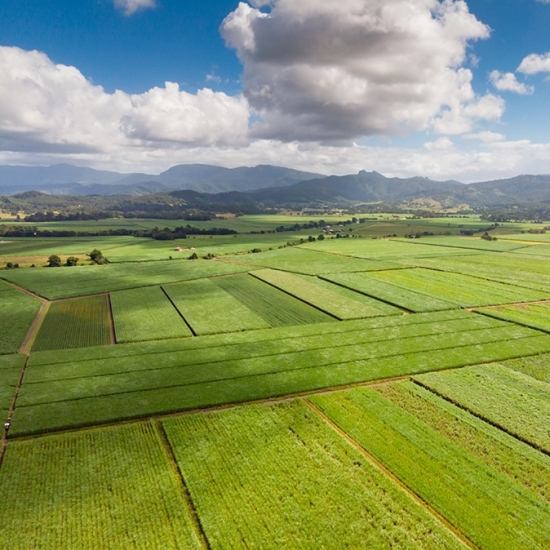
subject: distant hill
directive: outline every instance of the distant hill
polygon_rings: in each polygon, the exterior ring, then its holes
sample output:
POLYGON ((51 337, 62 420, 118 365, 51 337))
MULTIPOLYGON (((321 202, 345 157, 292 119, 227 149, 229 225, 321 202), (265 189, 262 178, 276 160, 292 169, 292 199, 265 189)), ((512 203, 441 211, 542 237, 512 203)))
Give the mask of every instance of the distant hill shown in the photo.
POLYGON ((247 191, 270 187, 285 187, 306 180, 323 177, 319 174, 266 165, 230 169, 213 165, 189 164, 175 166, 158 175, 138 173, 126 174, 97 170, 65 164, 60 164, 48 167, 0 166, 0 195, 11 195, 30 190, 37 190, 56 195, 109 195, 116 194, 139 195, 165 191, 186 189, 206 193, 215 193, 235 191, 247 191))

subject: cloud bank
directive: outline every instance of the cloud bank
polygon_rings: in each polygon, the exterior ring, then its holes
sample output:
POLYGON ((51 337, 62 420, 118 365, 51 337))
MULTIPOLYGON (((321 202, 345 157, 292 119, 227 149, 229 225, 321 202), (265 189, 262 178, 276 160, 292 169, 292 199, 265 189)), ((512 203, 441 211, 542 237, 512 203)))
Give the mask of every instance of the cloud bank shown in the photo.
POLYGON ((154 88, 141 95, 132 95, 119 91, 108 95, 101 86, 92 85, 76 68, 53 63, 45 54, 35 51, 26 51, 13 47, 0 47, 0 149, 18 151, 82 153, 99 153, 125 147, 153 147, 166 148, 178 146, 239 146, 247 142, 249 111, 247 101, 241 96, 231 97, 221 92, 204 89, 192 94, 180 90, 177 84, 167 82, 164 88, 154 88))
POLYGON ((508 91, 524 95, 528 95, 533 93, 534 89, 532 86, 528 86, 519 82, 513 73, 502 73, 497 70, 495 70, 490 73, 490 80, 497 90, 502 91, 508 91))
POLYGON ((115 7, 119 9, 125 13, 125 15, 129 16, 140 10, 156 7, 156 0, 114 0, 115 7))
POLYGON ((496 119, 503 113, 503 103, 493 96, 477 97, 471 87, 472 72, 463 66, 467 59, 467 46, 472 41, 489 37, 489 29, 472 15, 463 0, 326 0, 254 0, 253 5, 269 5, 268 13, 243 2, 222 23, 221 32, 228 46, 235 48, 244 66, 244 94, 263 119, 252 127, 254 137, 268 139, 334 142, 372 135, 395 135, 431 128, 443 133, 470 132, 476 119, 496 119))

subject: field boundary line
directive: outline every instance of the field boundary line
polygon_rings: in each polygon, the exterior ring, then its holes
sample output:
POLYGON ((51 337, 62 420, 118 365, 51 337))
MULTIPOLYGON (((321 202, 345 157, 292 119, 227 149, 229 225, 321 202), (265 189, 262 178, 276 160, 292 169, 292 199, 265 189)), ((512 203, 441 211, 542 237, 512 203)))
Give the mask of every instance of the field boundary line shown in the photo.
POLYGON ((111 297, 110 293, 106 293, 107 307, 108 307, 110 324, 111 339, 111 343, 112 345, 116 345, 117 344, 117 340, 115 324, 113 312, 112 308, 111 297))
POLYGON ((17 284, 2 277, 0 277, 3 281, 17 290, 32 297, 41 301, 42 302, 46 302, 50 301, 48 299, 29 290, 17 284))
POLYGON ((416 375, 412 375, 411 379, 413 383, 441 398, 464 411, 505 433, 517 440, 529 446, 535 450, 545 455, 550 456, 550 452, 547 450, 542 448, 534 443, 529 441, 520 435, 512 432, 503 426, 479 413, 477 413, 466 406, 460 403, 452 398, 441 393, 425 384, 421 381, 415 378, 416 375))
MULTIPOLYGON (((488 313, 474 309, 470 310, 476 314, 493 319, 502 320, 509 323, 539 331, 545 334, 550 334, 550 329, 541 329, 543 328, 533 326, 521 321, 508 319, 504 319, 503 317, 499 317, 495 315, 491 315, 488 313)), ((498 305, 493 307, 499 307, 498 305)), ((513 304, 516 305, 520 305, 520 304, 513 304)))
POLYGON ((196 537, 202 548, 208 550, 212 550, 203 526, 198 512, 193 501, 188 487, 180 467, 178 463, 173 449, 161 421, 156 418, 151 420, 171 468, 173 474, 179 487, 183 499, 190 517, 195 533, 196 537))
POLYGON ((279 287, 273 283, 269 282, 254 274, 254 272, 250 272, 247 274, 258 280, 272 287, 305 304, 329 316, 338 321, 343 321, 344 319, 339 317, 325 309, 293 294, 291 292, 279 287))
POLYGON ((384 475, 403 492, 446 527, 450 531, 462 542, 471 549, 479 550, 478 546, 453 524, 406 484, 394 473, 361 445, 350 435, 331 419, 313 403, 306 398, 302 399, 310 410, 365 458, 372 465, 384 475))
POLYGON ((0 453, 0 468, 1 468, 7 448, 8 440, 8 434, 10 427, 11 422, 15 408, 17 399, 23 380, 29 356, 27 355, 23 364, 19 378, 16 386, 14 391, 14 395, 8 412, 8 416, 5 422, 4 429, 2 435, 0 453))
MULTIPOLYGON (((324 281, 341 287, 364 295, 389 305, 397 308, 406 313, 432 313, 434 312, 427 311, 417 312, 389 301, 378 297, 373 294, 369 294, 365 291, 356 289, 339 282, 328 279, 323 275, 317 276, 324 281)), ((437 310, 438 311, 449 311, 453 309, 460 309, 459 307, 449 307, 449 309, 437 310)), ((330 276, 330 273, 325 274, 330 276)), ((454 304, 449 304, 451 306, 454 304)))
POLYGON ((190 330, 193 337, 197 337, 198 335, 179 309, 166 291, 163 285, 159 285, 162 291, 170 303, 181 318, 185 324, 189 329, 190 330))
POLYGON ((34 320, 22 344, 20 349, 21 353, 29 354, 31 350, 35 340, 47 314, 50 308, 51 302, 43 301, 41 307, 34 320))

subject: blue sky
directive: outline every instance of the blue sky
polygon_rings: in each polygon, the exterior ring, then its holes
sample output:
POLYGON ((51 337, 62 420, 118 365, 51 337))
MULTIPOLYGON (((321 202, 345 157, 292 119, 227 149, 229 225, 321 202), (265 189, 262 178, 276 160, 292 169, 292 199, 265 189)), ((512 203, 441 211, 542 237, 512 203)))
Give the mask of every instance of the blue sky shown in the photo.
POLYGON ((363 169, 399 176, 421 175, 470 181, 512 176, 521 173, 550 173, 550 138, 547 119, 550 112, 550 1, 526 0, 270 0, 189 2, 185 0, 3 0, 0 4, 0 164, 46 164, 65 162, 124 171, 158 172, 180 162, 202 162, 229 166, 271 163, 328 173, 348 173, 363 169))

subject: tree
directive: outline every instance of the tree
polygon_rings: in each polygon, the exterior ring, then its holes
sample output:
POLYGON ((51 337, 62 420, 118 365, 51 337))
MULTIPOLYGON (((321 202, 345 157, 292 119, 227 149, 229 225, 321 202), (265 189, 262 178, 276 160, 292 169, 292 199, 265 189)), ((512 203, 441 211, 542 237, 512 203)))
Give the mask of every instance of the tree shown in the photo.
POLYGON ((325 239, 325 236, 322 234, 321 233, 318 237, 318 240, 321 241, 325 239))
POLYGON ((57 255, 50 255, 48 259, 48 267, 61 267, 62 263, 60 257, 57 255))
POLYGON ((314 242, 316 240, 315 237, 314 237, 310 235, 309 237, 308 235, 308 241, 310 242, 314 242))
POLYGON ((74 256, 69 256, 66 261, 65 266, 76 266, 79 260, 79 258, 74 256))
POLYGON ((109 263, 109 261, 105 258, 100 250, 96 249, 95 249, 90 253, 88 254, 93 264, 101 265, 109 263))

